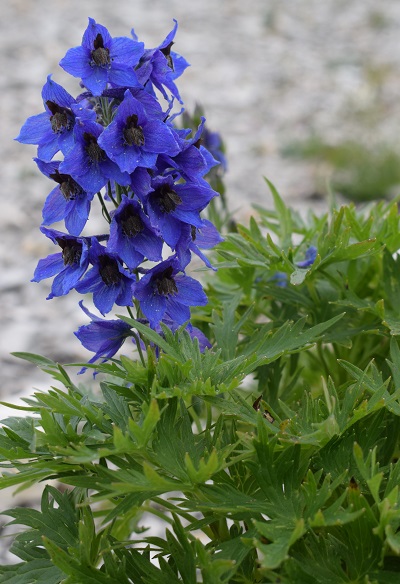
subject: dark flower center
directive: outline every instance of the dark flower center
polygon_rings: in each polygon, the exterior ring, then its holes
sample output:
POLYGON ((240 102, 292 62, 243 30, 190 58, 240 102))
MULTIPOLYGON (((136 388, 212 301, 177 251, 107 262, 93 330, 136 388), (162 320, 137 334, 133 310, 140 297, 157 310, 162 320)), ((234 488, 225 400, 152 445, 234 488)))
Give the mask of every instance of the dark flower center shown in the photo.
POLYGON ((59 173, 58 170, 48 176, 60 185, 60 190, 63 196, 67 201, 74 200, 77 196, 83 192, 80 186, 74 181, 70 175, 59 173))
POLYGON ((137 115, 133 114, 128 117, 123 132, 123 136, 126 143, 130 146, 134 145, 137 146, 143 146, 145 142, 145 139, 142 127, 138 125, 138 119, 137 115))
POLYGON ((106 155, 103 149, 99 146, 97 142, 97 138, 93 135, 87 132, 85 132, 83 136, 86 143, 86 151, 89 157, 94 163, 98 163, 106 159, 106 155))
POLYGON ((110 58, 108 49, 104 47, 103 37, 99 32, 94 41, 94 50, 91 52, 92 64, 99 66, 105 66, 110 64, 110 58))
POLYGON ((132 206, 127 205, 121 214, 120 224, 123 234, 128 237, 134 237, 143 231, 144 225, 140 217, 134 210, 132 206))
POLYGON ((170 266, 156 277, 156 281, 155 283, 157 290, 158 294, 165 296, 178 293, 178 289, 172 275, 174 269, 170 266))
POLYGON ((160 49, 160 50, 165 57, 166 57, 168 66, 173 70, 174 70, 173 61, 171 56, 170 53, 172 46, 175 43, 172 41, 164 48, 160 49))
POLYGON ((62 255, 65 266, 69 265, 73 265, 79 263, 82 253, 82 245, 74 240, 65 240, 61 239, 57 239, 57 242, 62 249, 62 255))
POLYGON ((120 273, 118 268, 118 264, 116 260, 104 254, 99 256, 99 262, 100 266, 99 271, 101 277, 104 283, 108 286, 114 285, 119 283, 122 277, 121 273, 120 273))
POLYGON ((160 208, 163 213, 169 213, 175 210, 177 206, 181 204, 182 200, 180 196, 167 184, 164 184, 154 191, 153 195, 156 199, 160 208))
POLYGON ((70 130, 72 126, 73 122, 70 110, 66 108, 60 106, 54 102, 47 100, 46 104, 49 109, 51 113, 50 120, 51 126, 54 133, 61 133, 65 130, 70 130))
POLYGON ((195 241, 197 234, 197 228, 193 225, 189 226, 191 227, 191 237, 192 241, 195 241))

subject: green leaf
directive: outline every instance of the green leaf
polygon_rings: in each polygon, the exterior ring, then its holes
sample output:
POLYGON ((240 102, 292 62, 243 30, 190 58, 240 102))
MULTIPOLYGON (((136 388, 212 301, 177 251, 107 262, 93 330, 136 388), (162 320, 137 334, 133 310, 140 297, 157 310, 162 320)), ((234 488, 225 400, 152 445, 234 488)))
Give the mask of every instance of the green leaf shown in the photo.
POLYGON ((110 417, 111 421, 119 427, 122 431, 126 431, 128 427, 128 422, 131 417, 131 413, 128 405, 125 399, 113 390, 109 388, 107 383, 102 382, 100 385, 105 401, 102 405, 103 411, 110 417))
POLYGON ((31 561, 8 566, 6 565, 0 566, 0 584, 59 584, 64 580, 65 574, 48 559, 42 558, 44 559, 35 559, 31 561))
POLYGON ((118 319, 119 318, 133 327, 147 339, 154 344, 159 347, 166 353, 170 355, 179 361, 180 360, 180 356, 170 344, 166 342, 164 338, 147 326, 135 320, 136 319, 129 318, 123 315, 117 315, 118 319))
POLYGON ((304 330, 306 319, 301 319, 294 324, 287 322, 274 333, 265 335, 262 328, 254 334, 250 342, 246 345, 245 355, 255 354, 259 356, 249 367, 245 372, 249 373, 262 364, 271 362, 285 354, 304 348, 308 347, 322 338, 323 333, 339 321, 344 316, 344 313, 304 330))
POLYGON ((283 201, 275 187, 265 176, 264 179, 269 187, 270 190, 273 197, 275 208, 276 210, 280 228, 280 238, 282 247, 286 249, 291 246, 292 222, 291 212, 286 206, 283 201))
POLYGON ((116 579, 105 574, 99 570, 90 566, 83 564, 81 564, 70 555, 55 544, 49 538, 43 537, 43 543, 50 556, 53 563, 56 566, 66 574, 72 577, 75 582, 83 582, 86 584, 117 584, 116 579))
POLYGON ((270 523, 254 521, 254 526, 262 537, 272 541, 266 544, 257 539, 255 542, 257 549, 262 553, 261 566, 266 569, 277 569, 288 557, 288 553, 291 546, 304 535, 305 531, 304 519, 298 519, 293 527, 288 526, 283 523, 272 522, 270 523))
POLYGON ((57 368, 57 363, 43 356, 37 354, 26 352, 12 352, 11 354, 16 357, 27 361, 37 366, 42 369, 51 368, 49 369, 57 368))
POLYGON ((128 425, 130 434, 132 435, 136 441, 139 449, 145 447, 150 439, 160 419, 160 412, 157 400, 153 399, 150 403, 145 417, 141 426, 132 419, 129 419, 128 425))

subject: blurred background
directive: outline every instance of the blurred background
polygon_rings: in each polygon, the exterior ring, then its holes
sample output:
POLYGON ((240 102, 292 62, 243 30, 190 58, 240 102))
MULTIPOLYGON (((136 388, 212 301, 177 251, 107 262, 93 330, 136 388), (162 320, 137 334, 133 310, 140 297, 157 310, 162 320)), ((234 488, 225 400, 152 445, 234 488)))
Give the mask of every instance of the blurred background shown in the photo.
POLYGON ((400 192, 400 165, 398 137, 400 122, 400 2, 393 0, 245 0, 119 0, 112 2, 89 0, 2 0, 0 28, 1 58, 1 130, 0 151, 2 190, 0 221, 0 348, 1 386, 0 400, 30 393, 33 387, 46 387, 48 380, 32 367, 8 355, 12 351, 33 351, 63 362, 85 360, 89 356, 71 332, 88 322, 78 306, 78 294, 46 301, 50 282, 29 283, 38 260, 55 249, 39 231, 43 203, 52 186, 31 161, 37 148, 12 141, 27 117, 42 112, 41 89, 49 73, 74 96, 79 93, 78 83, 57 65, 69 48, 79 45, 89 16, 108 28, 113 36, 128 36, 132 27, 148 49, 158 45, 170 31, 175 17, 180 24, 173 48, 192 64, 177 83, 189 114, 198 102, 204 109, 210 130, 220 132, 225 142, 229 167, 226 177, 227 199, 238 220, 247 221, 253 203, 271 206, 271 198, 262 176, 272 181, 284 199, 300 210, 324 210, 328 191, 357 201, 393 196, 400 192))

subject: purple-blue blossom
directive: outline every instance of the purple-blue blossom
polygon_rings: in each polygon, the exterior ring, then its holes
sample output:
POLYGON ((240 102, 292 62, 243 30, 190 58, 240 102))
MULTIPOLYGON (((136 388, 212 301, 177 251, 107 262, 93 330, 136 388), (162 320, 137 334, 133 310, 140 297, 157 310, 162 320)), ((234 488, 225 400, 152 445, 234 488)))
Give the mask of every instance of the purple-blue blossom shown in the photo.
POLYGON ((74 288, 87 269, 89 264, 89 256, 88 258, 89 247, 85 238, 74 237, 52 229, 41 227, 41 231, 56 244, 61 248, 60 252, 50 255, 45 258, 40 260, 35 270, 32 281, 37 282, 50 277, 56 276, 53 281, 51 292, 47 298, 49 299, 67 294, 70 290, 74 288))
MULTIPOLYGON (((200 352, 204 352, 206 349, 210 349, 212 346, 210 342, 206 336, 199 328, 195 327, 189 322, 184 330, 188 333, 192 340, 197 339, 199 346, 200 352)), ((172 330, 170 331, 174 332, 180 328, 177 324, 171 321, 167 320, 163 322, 172 330)))
POLYGON ((44 162, 36 158, 35 160, 41 172, 58 184, 48 195, 45 202, 42 213, 44 225, 50 225, 56 222, 64 220, 68 232, 73 235, 79 235, 82 231, 88 219, 92 200, 94 195, 94 191, 85 191, 80 184, 69 175, 60 171, 60 161, 44 162))
POLYGON ((133 269, 143 262, 144 258, 156 262, 162 260, 162 253, 163 241, 155 232, 152 228, 149 220, 138 202, 124 195, 118 209, 114 212, 110 226, 110 237, 107 246, 108 251, 117 254, 124 261, 128 268, 133 269))
POLYGON ((94 19, 89 18, 89 24, 83 36, 81 46, 69 49, 64 57, 60 62, 60 66, 72 76, 80 78, 85 86, 96 96, 101 95, 108 85, 119 87, 134 87, 140 85, 133 68, 138 64, 144 50, 144 44, 127 37, 117 37, 113 38, 105 27, 96 23, 94 19))
POLYGON ((122 101, 119 106, 113 120, 98 139, 98 144, 119 167, 121 171, 131 173, 138 167, 152 168, 156 162, 158 153, 168 153, 172 156, 176 155, 180 149, 172 129, 157 118, 151 118, 141 103, 127 90, 122 101))
MULTIPOLYGON (((113 357, 123 344, 128 337, 131 336, 131 326, 119 319, 107 320, 98 317, 85 308, 82 300, 78 303, 82 309, 91 320, 89 324, 81 326, 74 334, 85 348, 95 354, 87 363, 93 363, 101 358, 103 362, 113 357)), ((85 371, 85 368, 79 372, 85 371)))
MULTIPOLYGON (((182 56, 171 50, 174 43, 174 39, 177 31, 178 23, 174 19, 174 27, 159 46, 153 49, 145 50, 138 67, 136 71, 139 81, 145 86, 148 91, 154 93, 153 86, 159 90, 165 99, 170 99, 165 89, 166 88, 170 91, 172 96, 178 99, 181 104, 182 102, 175 80, 182 74, 189 64, 182 56)), ((136 34, 132 28, 132 35, 135 40, 137 39, 136 34)))
POLYGON ((180 146, 180 151, 175 157, 168 153, 161 155, 157 165, 161 170, 163 163, 166 168, 171 167, 175 169, 185 181, 206 182, 202 179, 212 168, 220 163, 202 144, 202 136, 205 131, 204 125, 206 120, 203 116, 197 130, 192 138, 187 138, 187 130, 181 130, 176 133, 180 146))
POLYGON ((91 243, 89 258, 92 267, 78 283, 75 288, 78 292, 83 294, 90 293, 93 295, 93 301, 97 309, 104 315, 111 311, 114 304, 121 306, 133 306, 131 286, 134 280, 134 275, 122 266, 122 262, 118 255, 110 253, 93 237, 91 243))
POLYGON ((301 261, 296 263, 297 267, 304 268, 311 266, 314 262, 317 256, 317 249, 315 246, 311 246, 306 250, 305 255, 305 259, 301 261))
POLYGON ((92 110, 81 110, 75 99, 61 86, 52 80, 49 74, 47 81, 42 90, 42 97, 45 109, 45 112, 29 117, 24 124, 16 140, 22 143, 38 145, 38 157, 44 161, 50 161, 60 149, 64 155, 74 147, 74 137, 73 133, 76 116, 79 115, 94 120, 96 116, 92 110))
POLYGON ((107 155, 98 142, 99 137, 104 130, 103 126, 93 121, 80 119, 75 128, 75 144, 73 150, 66 155, 64 160, 60 166, 60 171, 70 175, 86 189, 96 192, 100 190, 106 185, 109 180, 115 180, 118 184, 126 186, 130 184, 130 178, 128 173, 122 172, 119 168, 107 155))
MULTIPOLYGON (((296 263, 296 266, 300 268, 307 268, 313 264, 316 258, 317 254, 317 248, 314 246, 310 246, 305 253, 305 259, 296 263)), ((269 279, 272 281, 279 287, 286 287, 288 284, 288 275, 286 272, 278 271, 269 279)))
POLYGON ((202 185, 195 183, 175 183, 171 176, 154 179, 152 183, 153 191, 149 193, 144 202, 145 209, 150 219, 152 226, 159 232, 166 243, 173 249, 175 248, 180 237, 181 237, 182 225, 187 224, 201 228, 203 224, 200 213, 208 204, 213 197, 218 194, 207 184, 202 185))
POLYGON ((228 166, 226 158, 224 153, 223 144, 220 134, 217 132, 213 132, 209 130, 205 127, 201 137, 201 143, 204 150, 204 156, 210 156, 219 163, 222 170, 222 172, 226 172, 228 166))
POLYGON ((177 324, 182 324, 190 319, 190 306, 199 306, 207 304, 207 297, 200 283, 196 280, 184 274, 177 258, 173 256, 148 271, 132 288, 135 298, 139 300, 142 311, 149 321, 151 327, 155 328, 162 319, 169 319, 177 324))
POLYGON ((191 262, 191 252, 195 253, 205 264, 209 268, 216 270, 211 264, 209 260, 201 250, 202 249, 210 249, 219 243, 223 241, 223 239, 214 225, 208 220, 203 220, 203 225, 200 227, 196 227, 192 225, 183 225, 181 231, 181 236, 176 245, 176 253, 182 267, 183 269, 191 262))
POLYGON ((288 275, 286 272, 278 271, 274 273, 274 275, 269 279, 276 284, 276 286, 284 288, 287 287, 288 283, 288 275))

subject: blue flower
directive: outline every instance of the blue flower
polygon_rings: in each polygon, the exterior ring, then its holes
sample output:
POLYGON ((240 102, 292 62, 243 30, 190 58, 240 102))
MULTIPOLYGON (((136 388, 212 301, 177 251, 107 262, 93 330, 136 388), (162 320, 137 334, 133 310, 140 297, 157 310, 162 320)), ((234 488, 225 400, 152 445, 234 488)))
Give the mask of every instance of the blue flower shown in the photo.
POLYGON ((121 306, 132 306, 132 294, 131 287, 134 275, 124 268, 120 259, 116 254, 109 253, 104 247, 99 244, 96 238, 92 238, 89 256, 90 262, 94 265, 79 282, 75 287, 78 292, 83 294, 88 293, 93 293, 93 301, 97 309, 104 315, 111 311, 114 304, 121 306))
POLYGON ((179 183, 175 184, 172 177, 168 176, 169 177, 153 179, 152 183, 153 191, 149 193, 144 202, 145 208, 152 225, 161 235, 167 244, 174 250, 181 236, 182 228, 182 224, 188 224, 201 228, 203 224, 200 213, 217 193, 207 184, 202 185, 195 183, 188 182, 183 184, 179 183))
POLYGON ((52 285, 51 292, 47 299, 64 295, 74 288, 86 270, 89 264, 88 252, 89 247, 85 239, 71 236, 58 231, 41 227, 41 231, 56 244, 60 245, 61 252, 49 255, 47 258, 40 260, 35 270, 33 279, 31 281, 38 282, 42 280, 56 275, 52 285))
POLYGON ((297 267, 304 268, 311 266, 314 262, 316 258, 317 254, 317 249, 315 246, 311 246, 306 250, 305 255, 305 259, 302 261, 296 263, 297 267))
MULTIPOLYGON (((163 111, 162 107, 156 97, 150 94, 141 87, 136 87, 134 88, 129 88, 129 91, 134 98, 139 101, 144 108, 147 116, 154 119, 155 118, 163 121, 167 118, 167 113, 163 111)), ((108 89, 103 92, 103 96, 112 99, 115 105, 122 102, 126 92, 126 88, 111 88, 113 89, 108 89)))
POLYGON ((113 121, 104 131, 99 138, 98 143, 112 160, 117 163, 121 171, 131 173, 138 167, 150 168, 154 166, 159 153, 169 153, 173 156, 179 152, 179 146, 170 127, 158 119, 149 117, 140 101, 134 98, 129 90, 126 90, 124 100, 120 103, 113 121))
POLYGON ((134 87, 139 84, 133 68, 138 64, 144 50, 144 44, 126 37, 120 37, 112 38, 107 29, 103 26, 96 23, 94 19, 89 18, 89 24, 82 38, 82 45, 68 50, 65 56, 60 62, 60 66, 74 77, 81 78, 84 85, 96 96, 101 95, 108 83, 118 87, 134 87))
POLYGON ((160 159, 157 163, 158 168, 162 168, 160 166, 163 160, 166 168, 170 167, 175 168, 185 181, 201 181, 202 177, 210 171, 215 166, 220 164, 207 149, 202 144, 202 135, 204 131, 205 118, 203 116, 196 132, 192 138, 187 139, 187 130, 181 130, 176 132, 179 142, 181 151, 173 157, 168 154, 161 155, 160 159))
MULTIPOLYGON (((195 327, 189 322, 184 330, 186 331, 193 340, 197 338, 199 345, 200 352, 204 352, 206 348, 209 349, 212 347, 211 343, 202 331, 196 327, 195 327)), ((168 320, 163 322, 174 332, 179 328, 179 325, 168 320)))
POLYGON ((38 145, 38 157, 44 161, 50 161, 57 152, 61 150, 65 154, 73 148, 74 144, 74 138, 73 133, 76 115, 83 115, 90 119, 95 119, 96 115, 94 111, 88 110, 83 113, 76 101, 66 90, 51 79, 51 75, 48 75, 47 81, 42 90, 42 97, 46 111, 42 113, 28 118, 22 127, 19 136, 15 139, 21 143, 38 145))
POLYGON ((135 297, 139 300, 142 311, 149 321, 152 328, 156 327, 161 320, 168 319, 177 324, 182 324, 190 319, 190 306, 207 305, 207 297, 198 281, 181 273, 182 269, 176 257, 172 257, 162 262, 147 272, 132 288, 135 297))
POLYGON ((151 227, 149 220, 143 212, 139 203, 123 195, 120 205, 113 215, 110 227, 110 237, 107 246, 107 250, 118 255, 130 269, 134 269, 146 258, 152 261, 161 261, 162 257, 161 253, 163 244, 161 238, 156 235, 151 227))
POLYGON ((284 272, 278 271, 270 278, 270 281, 272 281, 279 287, 283 287, 281 288, 287 287, 288 283, 288 274, 284 272))
POLYGON ((187 266, 191 260, 191 252, 195 253, 205 264, 209 268, 216 270, 211 264, 207 257, 202 253, 201 249, 210 249, 219 243, 223 241, 223 239, 214 225, 209 221, 204 219, 202 227, 195 227, 191 225, 183 225, 181 231, 181 236, 176 246, 176 253, 182 267, 183 268, 187 266))
POLYGON ((80 119, 75 129, 75 145, 73 150, 65 156, 64 160, 59 167, 61 171, 70 175, 86 190, 96 192, 103 188, 110 179, 116 181, 119 185, 128 186, 130 183, 130 178, 128 173, 123 173, 115 163, 111 161, 99 144, 98 139, 104 128, 96 122, 80 119))
POLYGON ((130 186, 133 192, 140 200, 144 200, 148 193, 152 190, 151 183, 151 178, 150 174, 147 169, 141 167, 137 167, 134 172, 130 175, 131 181, 130 186))
MULTIPOLYGON (((127 337, 131 336, 131 326, 121 320, 105 320, 98 317, 85 308, 81 300, 80 305, 83 311, 91 318, 91 322, 87 325, 83 325, 74 333, 84 347, 95 354, 87 363, 92 363, 99 359, 103 362, 113 357, 117 351, 121 348, 127 337)), ((86 369, 85 368, 79 372, 81 373, 86 369)))
POLYGON ((59 171, 61 161, 44 162, 36 158, 35 160, 41 172, 56 182, 58 186, 51 191, 46 199, 42 212, 44 225, 49 225, 62 220, 65 220, 65 225, 69 233, 76 236, 81 233, 88 219, 90 209, 90 205, 95 192, 87 192, 69 175, 59 171))
POLYGON ((202 353, 207 349, 211 349, 212 345, 206 336, 201 330, 188 323, 186 329, 190 336, 193 340, 197 338, 199 344, 199 348, 202 353))
POLYGON ((203 133, 201 137, 201 142, 203 146, 210 155, 219 163, 223 173, 227 171, 228 166, 226 158, 224 154, 223 143, 220 134, 217 132, 212 132, 205 127, 203 133))
MULTIPOLYGON (((202 331, 188 322, 183 330, 186 331, 193 340, 197 338, 199 344, 199 348, 201 352, 212 347, 211 343, 202 331)), ((161 336, 165 339, 164 329, 161 325, 167 326, 174 334, 183 325, 179 325, 168 318, 166 318, 158 323, 153 329, 161 336)), ((146 351, 146 345, 140 337, 137 337, 137 339, 132 339, 136 345, 138 339, 142 350, 146 351)), ((141 318, 137 321, 149 326, 149 320, 141 318)), ((150 342, 150 346, 155 346, 156 356, 160 355, 160 349, 150 342)))
MULTIPOLYGON (((164 88, 164 85, 171 93, 175 97, 182 103, 179 92, 174 80, 180 76, 190 64, 180 55, 171 50, 178 25, 177 21, 174 20, 175 24, 172 30, 158 47, 144 51, 144 54, 140 61, 136 71, 139 81, 150 91, 154 92, 153 85, 160 91, 164 98, 168 100, 168 96, 164 88)), ((132 29, 132 35, 134 39, 138 38, 132 29)))

